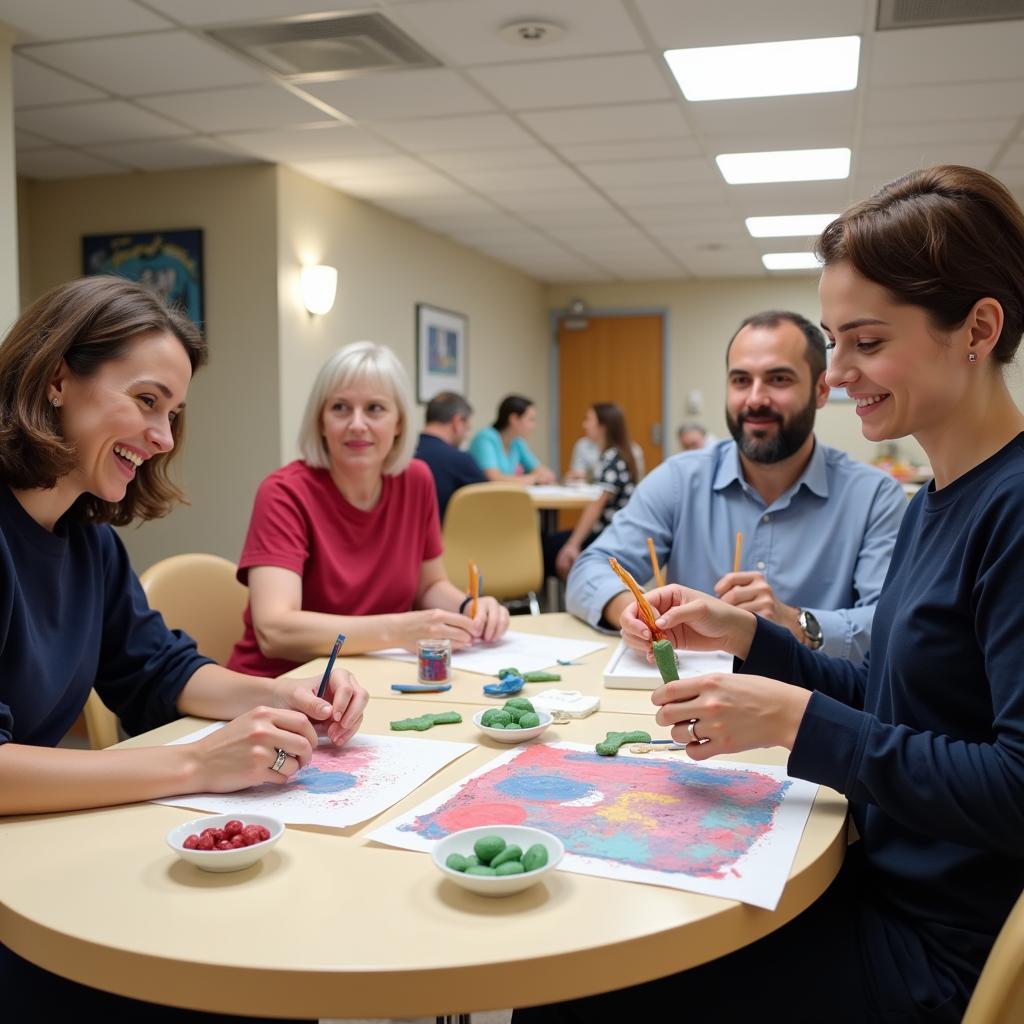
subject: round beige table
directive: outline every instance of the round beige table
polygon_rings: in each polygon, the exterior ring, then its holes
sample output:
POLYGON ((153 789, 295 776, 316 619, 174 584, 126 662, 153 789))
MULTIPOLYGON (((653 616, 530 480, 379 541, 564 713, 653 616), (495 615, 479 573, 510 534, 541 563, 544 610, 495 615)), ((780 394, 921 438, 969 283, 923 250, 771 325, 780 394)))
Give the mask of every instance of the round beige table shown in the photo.
POLYGON ((527 491, 535 507, 541 514, 542 532, 553 533, 558 531, 558 510, 582 510, 589 506, 601 493, 601 488, 593 485, 585 485, 569 486, 554 484, 527 487, 527 491))
MULTIPOLYGON (((563 612, 537 615, 517 615, 512 618, 510 628, 515 631, 594 641, 605 644, 602 649, 578 659, 579 664, 563 666, 553 665, 547 670, 562 675, 560 682, 527 684, 520 695, 525 696, 550 688, 578 691, 601 699, 600 710, 653 716, 650 691, 604 688, 603 670, 619 642, 618 635, 600 633, 569 614, 563 612)), ((337 663, 352 672, 373 697, 394 697, 405 700, 421 699, 422 695, 400 695, 390 689, 392 684, 417 682, 416 662, 363 655, 340 658, 337 663)), ((497 677, 454 670, 451 690, 429 696, 441 707, 449 703, 464 703, 491 707, 500 701, 483 693, 483 685, 498 682, 497 677)), ((322 676, 328 658, 318 658, 287 674, 299 676, 322 676)))
MULTIPOLYGON (((558 871, 524 893, 501 899, 477 897, 441 877, 426 854, 379 846, 364 838, 381 820, 412 808, 507 748, 480 735, 469 720, 477 706, 446 703, 463 713, 464 722, 412 737, 481 741, 479 746, 463 755, 378 819, 344 830, 292 827, 258 865, 234 874, 208 874, 178 859, 163 842, 167 830, 198 812, 147 803, 87 812, 0 820, 0 941, 50 971, 127 996, 215 1012, 302 1017, 405 1017, 475 1011, 560 1000, 654 979, 728 953, 772 931, 810 905, 834 878, 844 856, 846 803, 836 792, 820 789, 802 839, 789 882, 775 913, 718 898, 558 871)), ((544 740, 597 741, 610 729, 634 729, 637 716, 605 713, 548 730, 544 740)), ((372 700, 365 731, 383 734, 390 719, 437 709, 438 701, 372 700)), ((133 745, 160 743, 184 735, 203 723, 190 718, 129 741, 133 745)), ((744 760, 780 763, 783 750, 744 755, 744 760)))

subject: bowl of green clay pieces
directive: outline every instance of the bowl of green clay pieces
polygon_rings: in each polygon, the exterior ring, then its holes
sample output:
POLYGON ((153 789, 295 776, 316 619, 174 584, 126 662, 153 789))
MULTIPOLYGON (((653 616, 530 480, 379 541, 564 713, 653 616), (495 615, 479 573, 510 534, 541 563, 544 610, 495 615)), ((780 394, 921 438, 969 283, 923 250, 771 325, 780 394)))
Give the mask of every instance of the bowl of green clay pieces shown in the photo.
POLYGON ((564 845, 554 834, 532 827, 512 825, 490 825, 464 829, 449 835, 435 845, 432 855, 436 867, 457 885, 479 894, 496 897, 510 895, 527 889, 557 867, 564 854, 564 845))
POLYGON ((473 718, 474 723, 488 736, 500 742, 512 744, 532 739, 544 732, 553 721, 550 713, 535 710, 528 699, 520 697, 512 697, 500 707, 489 708, 476 713, 473 718))

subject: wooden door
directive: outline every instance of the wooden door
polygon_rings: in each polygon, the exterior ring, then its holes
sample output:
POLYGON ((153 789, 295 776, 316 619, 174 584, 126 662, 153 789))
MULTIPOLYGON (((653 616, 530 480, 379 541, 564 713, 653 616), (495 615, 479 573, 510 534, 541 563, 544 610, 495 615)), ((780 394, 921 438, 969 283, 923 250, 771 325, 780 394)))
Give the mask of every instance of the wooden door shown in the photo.
POLYGON ((616 401, 624 411, 631 436, 643 449, 646 472, 650 472, 663 458, 663 321, 661 315, 589 316, 565 316, 558 322, 559 388, 559 448, 561 473, 567 472, 573 444, 582 434, 581 422, 589 406, 600 401, 616 401))

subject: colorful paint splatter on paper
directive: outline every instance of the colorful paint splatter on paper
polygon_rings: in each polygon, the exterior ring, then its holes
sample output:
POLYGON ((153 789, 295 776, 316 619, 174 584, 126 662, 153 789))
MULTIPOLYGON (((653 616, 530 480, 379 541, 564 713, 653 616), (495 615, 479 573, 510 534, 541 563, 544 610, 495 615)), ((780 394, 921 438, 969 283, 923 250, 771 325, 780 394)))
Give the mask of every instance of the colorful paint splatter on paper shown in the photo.
POLYGON ((764 906, 774 906, 787 877, 817 787, 787 777, 781 768, 720 761, 697 764, 680 755, 599 757, 591 747, 564 743, 532 744, 503 755, 421 807, 373 832, 372 838, 398 846, 427 850, 436 841, 459 829, 488 824, 524 824, 557 834, 567 848, 562 867, 588 874, 659 884, 734 898, 764 906))
MULTIPOLYGON (((342 748, 322 746, 314 752, 313 761, 282 786, 266 784, 233 794, 198 794, 156 802, 222 813, 266 813, 291 824, 315 824, 344 827, 369 819, 401 800, 437 771, 472 748, 474 744, 413 738, 358 735, 342 748)), ((193 742, 212 730, 205 728, 178 742, 193 742)))

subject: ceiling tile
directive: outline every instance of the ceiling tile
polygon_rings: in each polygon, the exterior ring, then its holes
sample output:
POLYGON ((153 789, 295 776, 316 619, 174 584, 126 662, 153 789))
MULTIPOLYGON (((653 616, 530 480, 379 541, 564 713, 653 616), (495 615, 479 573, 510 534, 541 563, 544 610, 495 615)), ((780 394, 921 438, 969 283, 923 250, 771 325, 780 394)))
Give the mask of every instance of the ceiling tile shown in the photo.
POLYGON ((549 207, 544 209, 519 211, 520 216, 525 220, 547 230, 557 226, 585 226, 619 228, 629 225, 630 221, 620 212, 607 203, 601 207, 581 209, 549 207))
POLYGON ((574 190, 544 191, 540 190, 509 193, 502 196, 502 205, 516 212, 529 213, 541 213, 547 211, 575 210, 579 211, 600 210, 607 207, 607 201, 595 191, 586 188, 574 190))
POLYGON ((418 116, 430 117, 495 110, 495 105, 474 86, 454 71, 444 68, 385 72, 356 76, 338 81, 306 84, 304 90, 326 102, 345 115, 358 121, 374 121, 384 119, 405 119, 418 116))
POLYGON ((92 155, 117 161, 140 170, 152 171, 242 163, 252 159, 204 138, 185 138, 170 140, 151 140, 146 142, 126 143, 88 147, 87 151, 92 155))
POLYGON ((169 27, 166 20, 136 4, 133 0, 95 0, 72 2, 65 0, 3 0, 0 10, 0 20, 18 31, 18 42, 64 39, 141 32, 169 27))
POLYGON ((547 0, 530 8, 503 0, 429 0, 419 3, 389 7, 388 14, 427 49, 439 57, 460 65, 516 61, 529 61, 644 49, 644 44, 620 0, 547 0), (534 46, 527 46, 505 40, 500 34, 499 28, 517 19, 522 20, 548 20, 566 29, 561 39, 534 46))
POLYGON ((269 83, 257 85, 147 97, 139 101, 142 106, 181 122, 199 131, 210 132, 229 132, 323 122, 328 119, 326 114, 278 85, 269 83))
POLYGON ((720 222, 741 219, 730 205, 722 203, 709 203, 707 204, 670 204, 630 209, 631 217, 640 224, 653 230, 661 229, 668 230, 713 222, 720 222))
POLYGON ((147 0, 148 5, 185 24, 194 25, 208 25, 252 22, 322 12, 326 10, 339 10, 355 8, 364 9, 371 6, 370 0, 279 0, 147 0))
POLYGON ((21 129, 15 128, 14 134, 17 153, 33 149, 44 148, 52 148, 53 142, 42 137, 28 132, 21 129))
POLYGON ((563 145, 555 145, 559 152, 569 161, 583 163, 598 163, 647 159, 660 159, 701 155, 701 147, 695 139, 687 138, 666 138, 665 139, 629 140, 563 145))
POLYGON ((625 186, 673 183, 681 187, 692 184, 710 184, 716 181, 717 173, 706 158, 691 158, 678 160, 625 161, 613 163, 580 164, 580 171, 594 183, 602 187, 611 186, 625 186))
POLYGON ((620 143, 628 140, 678 138, 690 135, 681 106, 673 102, 663 102, 560 110, 522 114, 521 119, 544 140, 556 145, 596 142, 620 143))
POLYGON ((19 176, 42 179, 67 179, 88 176, 122 173, 126 168, 72 149, 61 147, 54 147, 45 149, 35 149, 17 153, 16 170, 19 176))
POLYGON ((879 186, 910 171, 943 163, 960 164, 977 167, 987 167, 994 157, 997 149, 996 144, 972 143, 937 143, 924 145, 861 150, 856 156, 853 172, 857 178, 876 182, 879 186))
MULTIPOLYGON (((791 147, 786 141, 786 132, 800 133, 801 139, 812 131, 819 131, 833 139, 840 132, 847 145, 852 141, 859 98, 856 92, 727 100, 687 104, 687 112, 696 126, 707 136, 742 136, 779 137, 778 141, 759 143, 766 150, 781 150, 791 147)), ((718 146, 710 137, 707 144, 718 146)), ((726 151, 716 148, 715 152, 726 151)))
POLYGON ((393 147, 361 129, 336 123, 325 125, 265 132, 223 133, 220 138, 236 147, 262 159, 274 162, 290 163, 360 156, 392 155, 398 153, 393 147))
POLYGON ((723 182, 715 182, 691 184, 667 182, 658 184, 640 185, 631 184, 603 186, 602 190, 612 201, 627 208, 638 208, 654 206, 690 204, 719 203, 727 200, 727 187, 723 182))
POLYGON ((583 179, 571 169, 563 165, 558 165, 553 167, 468 170, 454 172, 453 176, 469 187, 481 192, 495 194, 526 189, 571 189, 585 186, 583 179))
POLYGON ((1013 145, 1009 146, 996 165, 998 174, 1000 169, 1024 167, 1024 142, 1018 142, 1013 145))
POLYGON ((731 0, 727 3, 711 4, 701 0, 636 0, 637 9, 654 39, 655 45, 661 49, 823 37, 862 33, 866 21, 865 0, 816 0, 812 3, 802 0, 774 0, 769 5, 761 0, 731 0))
POLYGON ((17 112, 15 116, 16 125, 25 129, 66 144, 77 145, 185 135, 188 131, 160 117, 119 99, 65 106, 38 108, 17 112))
MULTIPOLYGON (((979 24, 962 24, 939 27, 922 27, 912 30, 876 32, 872 37, 870 81, 873 87, 916 84, 988 81, 1021 77, 1021 53, 1024 48, 1024 20, 1009 20, 979 24), (970 59, 970 54, 985 54, 982 60, 970 59)), ((1024 82, 1018 82, 1017 89, 1024 88, 1024 82)))
POLYGON ((416 151, 431 152, 477 148, 508 148, 529 145, 533 141, 526 132, 509 117, 502 115, 482 115, 462 117, 430 118, 401 121, 383 122, 375 126, 376 132, 397 144, 416 151))
POLYGON ((466 171, 479 171, 483 170, 538 167, 555 167, 564 166, 562 162, 547 149, 539 145, 529 145, 514 149, 472 150, 434 153, 427 151, 422 154, 424 159, 440 169, 456 174, 466 171))
POLYGON ((397 154, 389 157, 355 157, 344 159, 317 161, 299 161, 290 165, 312 177, 335 180, 346 179, 355 181, 364 178, 427 175, 431 173, 427 167, 414 158, 397 154))
POLYGON ((16 53, 12 57, 12 64, 14 95, 14 105, 16 109, 34 106, 106 98, 104 93, 41 65, 16 53))
POLYGON ((1000 141, 1012 137, 1017 130, 1017 121, 1012 119, 992 120, 980 119, 955 121, 921 121, 886 123, 867 122, 861 130, 861 144, 870 147, 924 143, 936 143, 952 140, 959 142, 981 141, 986 142, 1000 141))
POLYGON ((638 247, 650 242, 647 236, 638 228, 631 225, 595 228, 583 225, 550 227, 547 232, 553 237, 570 246, 588 251, 592 245, 595 253, 613 247, 638 247))
POLYGON ((191 89, 212 88, 266 81, 266 74, 210 43, 182 31, 174 31, 33 46, 24 51, 34 59, 57 70, 72 74, 91 84, 130 97, 173 92, 186 85, 191 89))
POLYGON ((467 71, 483 88, 511 110, 522 110, 594 105, 608 103, 664 99, 672 95, 667 82, 648 55, 636 54, 489 66, 467 71))
POLYGON ((1007 80, 979 83, 881 88, 869 88, 866 99, 866 115, 869 122, 882 123, 971 119, 983 115, 984 119, 1016 118, 1024 114, 1024 89, 1020 81, 1007 80))
POLYGON ((727 186, 729 202, 742 216, 814 213, 841 211, 854 200, 859 198, 849 179, 836 181, 774 183, 727 186))
POLYGON ((352 178, 342 177, 332 180, 331 184, 341 191, 354 195, 370 199, 377 197, 400 196, 438 196, 460 194, 462 191, 458 185, 438 175, 428 173, 419 174, 397 175, 352 178))

